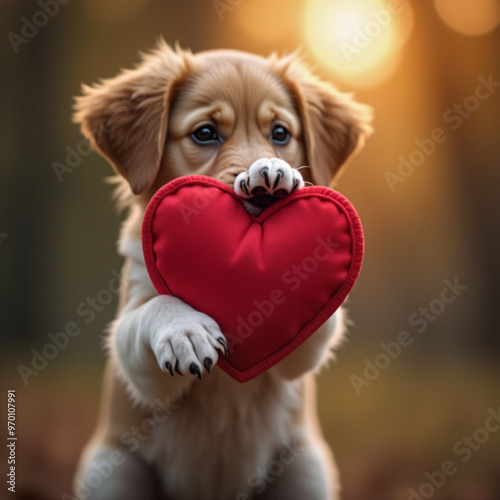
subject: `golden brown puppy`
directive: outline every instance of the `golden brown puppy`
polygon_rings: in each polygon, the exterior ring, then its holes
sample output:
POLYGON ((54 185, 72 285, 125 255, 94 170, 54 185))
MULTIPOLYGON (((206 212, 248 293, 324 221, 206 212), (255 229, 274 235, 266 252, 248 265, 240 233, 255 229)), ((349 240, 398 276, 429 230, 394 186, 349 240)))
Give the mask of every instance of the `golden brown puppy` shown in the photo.
POLYGON ((125 259, 119 316, 110 328, 109 353, 99 425, 83 456, 74 486, 81 498, 112 500, 149 500, 161 498, 176 500, 267 499, 306 500, 339 498, 334 462, 316 423, 313 376, 342 337, 344 329, 341 310, 288 357, 267 372, 242 385, 214 366, 228 345, 216 322, 178 299, 157 294, 147 274, 141 249, 140 230, 145 207, 158 188, 178 176, 200 174, 212 176, 233 187, 245 197, 247 210, 258 211, 278 197, 304 184, 296 168, 307 164, 311 167, 300 171, 308 181, 327 186, 370 131, 370 110, 313 76, 296 56, 266 58, 237 51, 216 50, 197 54, 170 47, 163 41, 134 68, 91 87, 84 87, 84 95, 77 99, 75 119, 98 152, 108 159, 120 177, 121 200, 131 211, 120 235, 119 250, 125 259), (262 180, 257 192, 247 190, 244 179, 262 180), (265 175, 271 176, 273 190, 266 189, 265 175))

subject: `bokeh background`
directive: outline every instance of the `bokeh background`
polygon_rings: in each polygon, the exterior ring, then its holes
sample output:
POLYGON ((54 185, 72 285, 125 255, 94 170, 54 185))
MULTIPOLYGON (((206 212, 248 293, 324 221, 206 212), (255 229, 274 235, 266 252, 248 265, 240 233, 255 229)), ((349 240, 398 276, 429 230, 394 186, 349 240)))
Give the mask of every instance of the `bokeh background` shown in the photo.
MULTIPOLYGON (((410 498, 411 487, 419 497, 447 500, 500 500, 500 432, 483 431, 489 413, 500 411, 500 214, 498 201, 500 182, 500 4, 495 0, 99 0, 19 2, 3 0, 1 6, 0 149, 0 296, 2 343, 1 360, 2 437, 6 429, 6 389, 15 388, 17 395, 17 489, 30 498, 58 498, 68 492, 79 452, 95 425, 104 357, 102 350, 103 331, 116 309, 116 297, 100 292, 106 302, 87 325, 77 307, 104 289, 122 263, 114 248, 121 219, 110 203, 112 188, 102 181, 112 171, 103 159, 90 152, 71 119, 72 96, 78 95, 81 82, 92 83, 138 61, 138 51, 152 47, 159 35, 194 51, 218 48, 234 48, 263 54, 291 52, 299 47, 320 75, 375 108, 374 134, 336 186, 356 205, 366 232, 366 258, 361 276, 349 300, 352 330, 334 365, 319 376, 319 410, 324 432, 336 455, 342 480, 344 500, 402 500, 410 498), (19 375, 19 364, 32 368, 33 349, 39 351, 70 321, 76 321, 83 329, 46 367, 27 377, 27 386, 19 375), (392 343, 405 330, 413 342, 387 363, 381 343, 392 343), (450 459, 455 465, 454 473, 432 486, 427 478, 450 459), (440 300, 447 280, 463 286, 452 303, 440 300), (57 177, 54 162, 71 167, 57 177), (72 149, 80 155, 69 166, 67 156, 72 149), (380 368, 366 372, 369 362, 380 368)), ((4 440, 0 447, 2 478, 7 471, 4 440)), ((1 487, 0 498, 7 497, 5 482, 1 487)))

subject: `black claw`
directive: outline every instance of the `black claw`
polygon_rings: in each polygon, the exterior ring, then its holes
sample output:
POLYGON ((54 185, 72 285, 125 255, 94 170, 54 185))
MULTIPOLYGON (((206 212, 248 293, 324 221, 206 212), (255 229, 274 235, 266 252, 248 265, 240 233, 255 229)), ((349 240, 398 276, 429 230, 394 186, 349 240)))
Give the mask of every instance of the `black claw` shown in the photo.
POLYGON ((263 167, 261 171, 261 175, 264 177, 266 186, 269 188, 270 186, 268 172, 269 172, 269 168, 267 167, 263 167))
POLYGON ((299 179, 295 179, 293 188, 292 188, 291 192, 295 191, 297 188, 299 184, 299 179))
POLYGON ((191 374, 196 375, 201 381, 201 373, 200 369, 197 364, 193 362, 193 363, 190 364, 190 370, 191 374))
POLYGON ((178 361, 176 361, 175 370, 178 374, 182 376, 183 375, 180 371, 178 367, 178 361))
POLYGON ((172 377, 173 375, 172 366, 170 362, 167 361, 165 365, 166 368, 169 372, 172 377))
POLYGON ((249 196, 250 196, 250 194, 247 187, 247 184, 244 179, 240 182, 240 186, 243 191, 249 196))
POLYGON ((209 372, 210 374, 210 370, 212 365, 212 360, 208 357, 204 359, 204 366, 208 374, 209 372))
POLYGON ((218 339, 217 337, 217 341, 223 346, 225 355, 227 356, 228 352, 227 342, 226 341, 223 337, 219 337, 218 339))
POLYGON ((283 178, 284 174, 282 170, 278 170, 277 173, 277 175, 272 189, 275 190, 278 185, 281 178, 282 176, 283 178))

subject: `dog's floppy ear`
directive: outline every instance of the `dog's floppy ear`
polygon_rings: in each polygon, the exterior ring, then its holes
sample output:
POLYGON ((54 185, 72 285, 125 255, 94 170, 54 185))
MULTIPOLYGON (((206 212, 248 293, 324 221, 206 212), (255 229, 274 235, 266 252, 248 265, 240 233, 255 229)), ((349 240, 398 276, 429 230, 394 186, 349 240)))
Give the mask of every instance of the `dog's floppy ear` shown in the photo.
POLYGON ((328 186, 338 174, 340 170, 346 163, 350 156, 364 144, 364 140, 371 132, 372 111, 370 107, 354 101, 351 94, 341 92, 331 85, 321 81, 311 73, 295 53, 290 56, 276 60, 281 76, 291 91, 303 123, 303 134, 307 152, 307 159, 310 166, 313 179, 316 184, 328 186))
POLYGON ((92 86, 83 86, 83 95, 76 98, 74 122, 79 123, 84 134, 90 141, 95 150, 108 159, 115 170, 127 180, 134 194, 139 194, 151 186, 157 175, 161 162, 167 131, 169 106, 177 83, 186 75, 190 52, 181 51, 177 46, 175 52, 164 41, 160 40, 157 48, 149 54, 144 55, 141 63, 134 70, 124 70, 114 78, 104 80, 92 86))

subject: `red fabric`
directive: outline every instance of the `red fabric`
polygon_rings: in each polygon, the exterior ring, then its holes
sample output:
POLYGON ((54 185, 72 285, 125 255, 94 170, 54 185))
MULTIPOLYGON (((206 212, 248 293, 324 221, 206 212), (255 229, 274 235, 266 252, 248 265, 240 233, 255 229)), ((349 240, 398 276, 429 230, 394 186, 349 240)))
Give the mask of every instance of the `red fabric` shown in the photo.
POLYGON ((147 269, 158 293, 176 296, 217 321, 229 344, 229 355, 219 357, 218 365, 236 380, 244 382, 267 370, 293 351, 322 325, 342 303, 353 286, 361 268, 364 244, 361 222, 351 203, 337 191, 324 187, 307 187, 297 191, 274 204, 257 217, 248 214, 231 188, 212 178, 201 176, 188 176, 176 179, 161 188, 148 205, 143 223, 143 247, 147 269))

